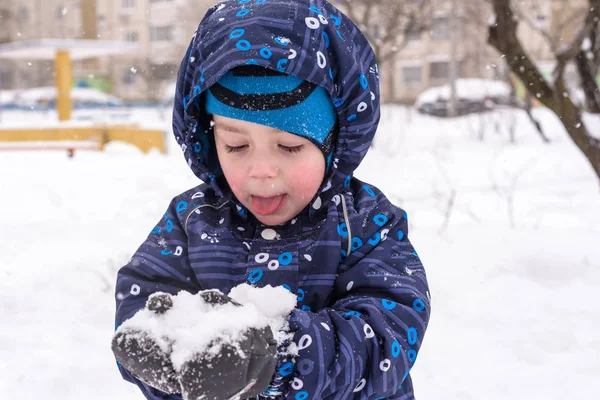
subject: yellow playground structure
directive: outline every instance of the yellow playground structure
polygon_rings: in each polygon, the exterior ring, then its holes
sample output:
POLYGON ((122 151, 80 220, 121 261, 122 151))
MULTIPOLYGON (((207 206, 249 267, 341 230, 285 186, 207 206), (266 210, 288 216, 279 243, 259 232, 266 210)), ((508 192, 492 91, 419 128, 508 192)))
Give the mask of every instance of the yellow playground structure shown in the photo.
POLYGON ((32 127, 6 128, 0 127, 0 143, 14 149, 24 149, 33 144, 28 148, 55 148, 67 150, 70 156, 77 149, 88 149, 103 150, 105 144, 111 141, 121 141, 135 145, 145 153, 154 148, 166 153, 165 133, 161 130, 144 129, 135 124, 129 124, 105 122, 88 126, 74 125, 67 122, 71 120, 72 104, 70 93, 72 82, 72 61, 126 53, 138 48, 135 44, 111 41, 76 39, 41 39, 8 43, 0 45, 0 59, 43 60, 54 60, 55 82, 57 93, 56 104, 59 123, 46 127, 37 125, 32 127))

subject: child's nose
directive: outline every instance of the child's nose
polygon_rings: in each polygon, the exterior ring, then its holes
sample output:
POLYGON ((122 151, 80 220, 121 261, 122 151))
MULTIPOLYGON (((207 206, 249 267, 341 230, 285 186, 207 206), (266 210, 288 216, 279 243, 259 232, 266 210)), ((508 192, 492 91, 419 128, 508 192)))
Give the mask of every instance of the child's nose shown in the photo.
POLYGON ((267 158, 263 157, 256 157, 253 161, 250 167, 249 176, 250 178, 261 179, 276 178, 278 169, 272 161, 267 158))

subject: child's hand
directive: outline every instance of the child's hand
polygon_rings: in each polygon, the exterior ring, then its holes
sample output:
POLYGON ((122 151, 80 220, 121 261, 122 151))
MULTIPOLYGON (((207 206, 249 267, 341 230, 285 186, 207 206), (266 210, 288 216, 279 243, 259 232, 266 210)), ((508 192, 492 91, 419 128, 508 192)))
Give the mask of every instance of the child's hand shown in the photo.
POLYGON ((228 344, 214 343, 202 353, 195 354, 190 361, 183 364, 179 376, 183 397, 187 400, 217 400, 255 397, 267 389, 274 373, 276 362, 276 350, 277 344, 273 337, 271 330, 269 327, 260 329, 250 328, 243 339, 234 346, 228 344))
MULTIPOLYGON (((261 394, 269 387, 277 364, 277 344, 270 326, 262 327, 245 327, 231 330, 225 335, 219 334, 221 324, 235 327, 239 318, 247 316, 246 312, 256 312, 255 303, 244 306, 217 290, 206 290, 194 294, 182 292, 175 296, 164 293, 156 293, 150 296, 146 303, 146 308, 121 325, 113 338, 112 349, 118 362, 135 377, 147 384, 168 394, 181 393, 185 400, 201 400, 248 398, 261 394), (198 339, 200 343, 204 332, 210 339, 198 346, 194 344, 198 339)), ((263 318, 261 314, 251 314, 249 320, 263 318)), ((265 326, 263 321, 259 326, 265 326)))
MULTIPOLYGON (((170 348, 165 352, 149 334, 140 330, 129 329, 118 331, 114 336, 112 342, 112 350, 118 362, 126 369, 142 381, 151 386, 167 393, 180 393, 180 386, 170 358, 170 348)), ((162 314, 172 307, 171 296, 163 292, 150 296, 146 304, 148 309, 158 314, 162 314)))

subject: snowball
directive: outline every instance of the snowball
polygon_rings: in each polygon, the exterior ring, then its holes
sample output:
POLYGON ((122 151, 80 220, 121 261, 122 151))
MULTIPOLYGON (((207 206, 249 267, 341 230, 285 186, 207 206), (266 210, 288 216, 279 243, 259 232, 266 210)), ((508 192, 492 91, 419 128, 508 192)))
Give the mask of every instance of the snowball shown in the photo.
MULTIPOLYGON (((242 284, 232 289, 230 297, 242 305, 238 306, 232 303, 222 304, 207 303, 202 296, 183 291, 172 297, 173 307, 163 314, 157 314, 145 308, 141 310, 119 327, 117 332, 132 330, 147 332, 167 354, 171 349, 171 360, 176 371, 180 370, 184 363, 198 353, 205 353, 208 357, 218 354, 222 344, 229 344, 235 347, 248 329, 270 327, 279 345, 291 336, 285 333, 287 329, 287 317, 296 305, 296 297, 283 287, 272 287, 256 288, 246 284, 242 284)), ((245 357, 240 349, 239 356, 245 357)))

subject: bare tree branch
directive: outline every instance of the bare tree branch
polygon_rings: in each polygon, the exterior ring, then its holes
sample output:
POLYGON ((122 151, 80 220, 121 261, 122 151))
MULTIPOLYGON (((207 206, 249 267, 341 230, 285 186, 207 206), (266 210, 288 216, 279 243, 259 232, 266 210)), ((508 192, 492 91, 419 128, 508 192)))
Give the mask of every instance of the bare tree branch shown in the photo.
MULTIPOLYGON (((428 30, 431 11, 430 7, 433 0, 421 0, 417 2, 413 0, 339 0, 340 7, 359 27, 373 48, 377 62, 381 65, 385 64, 390 65, 401 51, 406 48, 409 42, 408 33, 421 32, 428 30)), ((395 98, 394 76, 387 76, 391 99, 395 98)))
POLYGON ((587 111, 591 113, 600 114, 600 92, 595 78, 597 73, 596 53, 593 49, 595 49, 598 26, 596 22, 587 38, 589 41, 589 48, 585 48, 582 46, 575 59, 578 72, 581 79, 581 84, 585 97, 587 111), (592 58, 588 57, 588 53, 592 58))
MULTIPOLYGON (((564 86, 563 81, 563 76, 567 63, 579 55, 578 69, 584 86, 595 86, 595 91, 597 88, 594 77, 589 77, 585 60, 585 54, 581 54, 581 50, 584 39, 592 34, 596 25, 600 19, 600 0, 589 0, 589 9, 585 19, 585 23, 578 31, 572 43, 562 48, 556 55, 557 64, 553 73, 555 87, 564 86)), ((591 91, 592 97, 588 100, 593 102, 594 96, 594 87, 588 87, 591 91)))
POLYGON ((389 60, 406 47, 406 33, 415 28, 422 32, 429 29, 430 10, 431 0, 422 0, 418 3, 413 4, 411 0, 340 0, 341 6, 347 14, 361 29, 373 47, 375 51, 378 62, 389 60))
MULTIPOLYGON (((556 54, 557 50, 554 39, 551 35, 550 32, 535 23, 528 15, 529 13, 524 10, 520 7, 518 2, 515 3, 514 11, 517 16, 521 20, 534 31, 540 34, 548 45, 552 53, 556 54)), ((540 13, 542 9, 536 1, 536 7, 533 9, 540 13)))
MULTIPOLYGON (((556 57, 557 67, 555 71, 554 86, 550 87, 524 49, 517 35, 518 20, 509 2, 505 0, 491 0, 496 18, 495 23, 489 26, 488 42, 505 56, 508 64, 513 72, 521 79, 527 90, 558 116, 570 137, 586 157, 597 175, 600 179, 600 141, 590 135, 582 118, 582 110, 576 106, 568 96, 563 78, 564 66, 571 51, 567 49, 561 52, 562 58, 556 57)), ((590 10, 586 19, 586 24, 581 30, 590 34, 591 28, 586 28, 588 21, 594 19, 600 11, 600 0, 589 0, 590 10)), ((583 38, 579 32, 570 47, 580 49, 583 38)))
POLYGON ((589 36, 594 26, 600 18, 600 1, 596 0, 590 0, 590 8, 585 20, 584 26, 581 27, 570 45, 560 49, 557 55, 557 61, 566 62, 574 58, 580 50, 584 39, 589 36), (593 6, 597 4, 597 7, 593 6))

